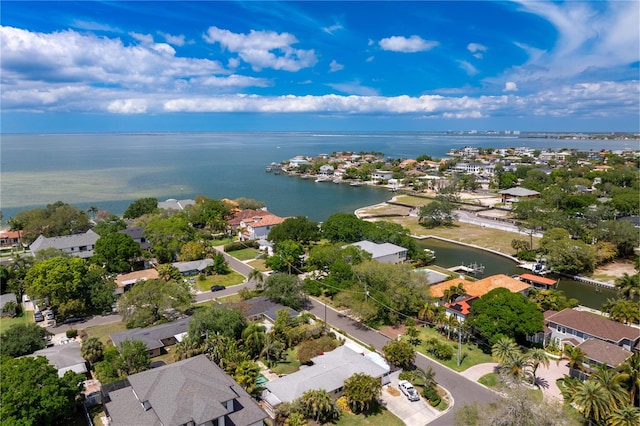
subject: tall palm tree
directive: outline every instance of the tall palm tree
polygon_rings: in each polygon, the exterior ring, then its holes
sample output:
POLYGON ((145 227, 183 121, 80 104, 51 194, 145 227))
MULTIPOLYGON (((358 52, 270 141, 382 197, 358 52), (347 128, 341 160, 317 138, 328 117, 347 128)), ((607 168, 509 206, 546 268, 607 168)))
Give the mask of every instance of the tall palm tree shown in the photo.
POLYGON ((629 391, 630 397, 630 403, 633 405, 638 405, 638 389, 640 389, 640 353, 636 352, 621 365, 620 376, 621 383, 625 384, 629 391))
POLYGON ((264 282, 264 276, 262 272, 257 269, 254 268, 248 275, 248 277, 247 277, 249 281, 255 281, 255 287, 257 290, 261 290, 264 282))
POLYGON ((455 328, 459 327, 459 322, 456 317, 455 315, 449 315, 447 319, 447 338, 450 338, 451 332, 455 328))
POLYGON ((582 349, 576 346, 565 345, 562 356, 557 361, 558 365, 562 360, 567 360, 570 370, 570 375, 572 371, 584 372, 584 364, 586 361, 586 357, 582 349))
POLYGON ((550 359, 544 349, 540 348, 534 348, 527 353, 532 367, 532 374, 533 384, 536 384, 537 379, 536 374, 537 370, 540 365, 544 366, 548 368, 550 364, 550 359))
POLYGON ((503 337, 496 342, 492 347, 492 356, 499 364, 504 364, 511 358, 513 354, 519 352, 520 350, 518 346, 511 338, 503 337))
POLYGON ((436 316, 437 308, 434 304, 426 302, 423 306, 418 313, 418 319, 427 323, 432 324, 436 316))
POLYGON ((622 277, 617 278, 615 281, 615 286, 621 296, 628 300, 634 300, 640 298, 640 274, 629 275, 628 273, 624 273, 622 277))
POLYGON ((611 407, 609 404, 610 399, 607 391, 600 383, 593 380, 589 380, 578 383, 570 402, 576 405, 581 413, 586 417, 590 425, 594 422, 597 424, 607 418, 611 412, 611 407))
POLYGON ((532 367, 530 360, 527 354, 518 351, 511 354, 508 358, 505 363, 501 364, 500 372, 509 379, 516 383, 519 383, 530 378, 531 374, 527 369, 532 367))
POLYGON ((597 373, 592 375, 591 379, 601 384, 607 391, 610 397, 610 401, 609 404, 613 407, 618 408, 629 401, 629 392, 621 386, 622 376, 616 371, 606 366, 600 366, 597 371, 597 373))
POLYGON ((430 364, 426 370, 418 367, 415 368, 414 373, 417 376, 422 379, 426 387, 434 387, 437 383, 435 380, 435 375, 437 375, 430 364))
POLYGON ((625 404, 620 407, 613 410, 607 421, 607 426, 636 426, 640 424, 640 408, 629 404, 625 404))

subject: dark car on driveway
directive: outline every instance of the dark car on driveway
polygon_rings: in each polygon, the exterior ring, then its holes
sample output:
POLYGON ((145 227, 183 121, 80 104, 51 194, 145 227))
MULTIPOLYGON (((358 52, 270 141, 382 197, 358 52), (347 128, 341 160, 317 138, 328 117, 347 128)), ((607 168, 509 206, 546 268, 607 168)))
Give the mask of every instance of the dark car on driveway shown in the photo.
POLYGON ((65 324, 69 324, 83 321, 85 319, 83 318, 75 317, 71 317, 66 319, 62 322, 65 324))
POLYGON ((211 291, 213 292, 220 291, 225 289, 225 286, 219 285, 215 285, 211 287, 211 291))

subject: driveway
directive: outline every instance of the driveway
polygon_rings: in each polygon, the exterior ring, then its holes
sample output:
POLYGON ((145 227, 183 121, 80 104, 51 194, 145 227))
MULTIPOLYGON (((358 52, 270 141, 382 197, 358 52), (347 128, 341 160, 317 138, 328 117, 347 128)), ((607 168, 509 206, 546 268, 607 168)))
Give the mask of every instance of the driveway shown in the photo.
POLYGON ((383 387, 381 398, 386 408, 397 417, 401 419, 406 426, 423 426, 429 423, 443 413, 430 406, 428 402, 421 397, 421 401, 409 401, 407 397, 399 390, 398 383, 399 371, 391 374, 391 383, 383 387), (392 388, 397 392, 390 393, 388 388, 392 388))

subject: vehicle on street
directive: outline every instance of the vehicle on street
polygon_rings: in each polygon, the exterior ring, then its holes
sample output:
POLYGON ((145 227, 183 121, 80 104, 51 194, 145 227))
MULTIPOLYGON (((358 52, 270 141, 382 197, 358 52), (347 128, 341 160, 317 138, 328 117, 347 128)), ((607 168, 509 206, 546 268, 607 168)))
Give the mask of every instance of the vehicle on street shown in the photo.
POLYGON ((406 380, 400 380, 399 383, 399 387, 403 394, 411 401, 419 401, 420 397, 417 391, 413 386, 411 383, 406 380))
POLYGON ((71 317, 64 320, 64 324, 69 324, 78 322, 83 321, 83 318, 75 317, 71 317))
POLYGON ((225 286, 219 285, 215 285, 211 287, 211 291, 213 292, 220 291, 225 289, 225 286))
POLYGON ((44 321, 44 316, 41 311, 38 311, 34 312, 34 318, 35 322, 40 322, 44 321))
POLYGON ((45 314, 45 319, 48 320, 53 320, 55 317, 53 312, 51 311, 47 311, 45 314))

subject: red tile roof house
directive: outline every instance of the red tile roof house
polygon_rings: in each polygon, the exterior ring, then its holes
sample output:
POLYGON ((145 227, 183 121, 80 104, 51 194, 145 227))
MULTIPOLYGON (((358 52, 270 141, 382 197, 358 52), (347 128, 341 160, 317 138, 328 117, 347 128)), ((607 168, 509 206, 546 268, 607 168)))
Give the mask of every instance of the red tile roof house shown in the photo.
POLYGON ((22 245, 21 238, 21 231, 16 231, 2 230, 0 233, 0 247, 18 247, 22 245))
POLYGON ((606 364, 614 367, 618 365, 640 348, 640 329, 616 322, 595 314, 568 308, 559 312, 555 311, 548 311, 544 312, 545 320, 545 327, 544 331, 533 336, 529 336, 529 340, 536 343, 548 344, 552 342, 556 343, 560 346, 569 345, 580 347, 586 355, 590 365, 606 364))
POLYGON ((470 313, 471 304, 480 298, 477 296, 468 296, 456 301, 449 303, 445 305, 445 312, 447 316, 454 316, 460 323, 464 322, 470 313))
POLYGON ((266 239, 271 229, 275 226, 282 223, 285 219, 263 210, 261 213, 254 215, 250 218, 244 219, 240 222, 240 226, 243 230, 240 234, 240 239, 244 241, 249 240, 254 240, 263 238, 266 239))

